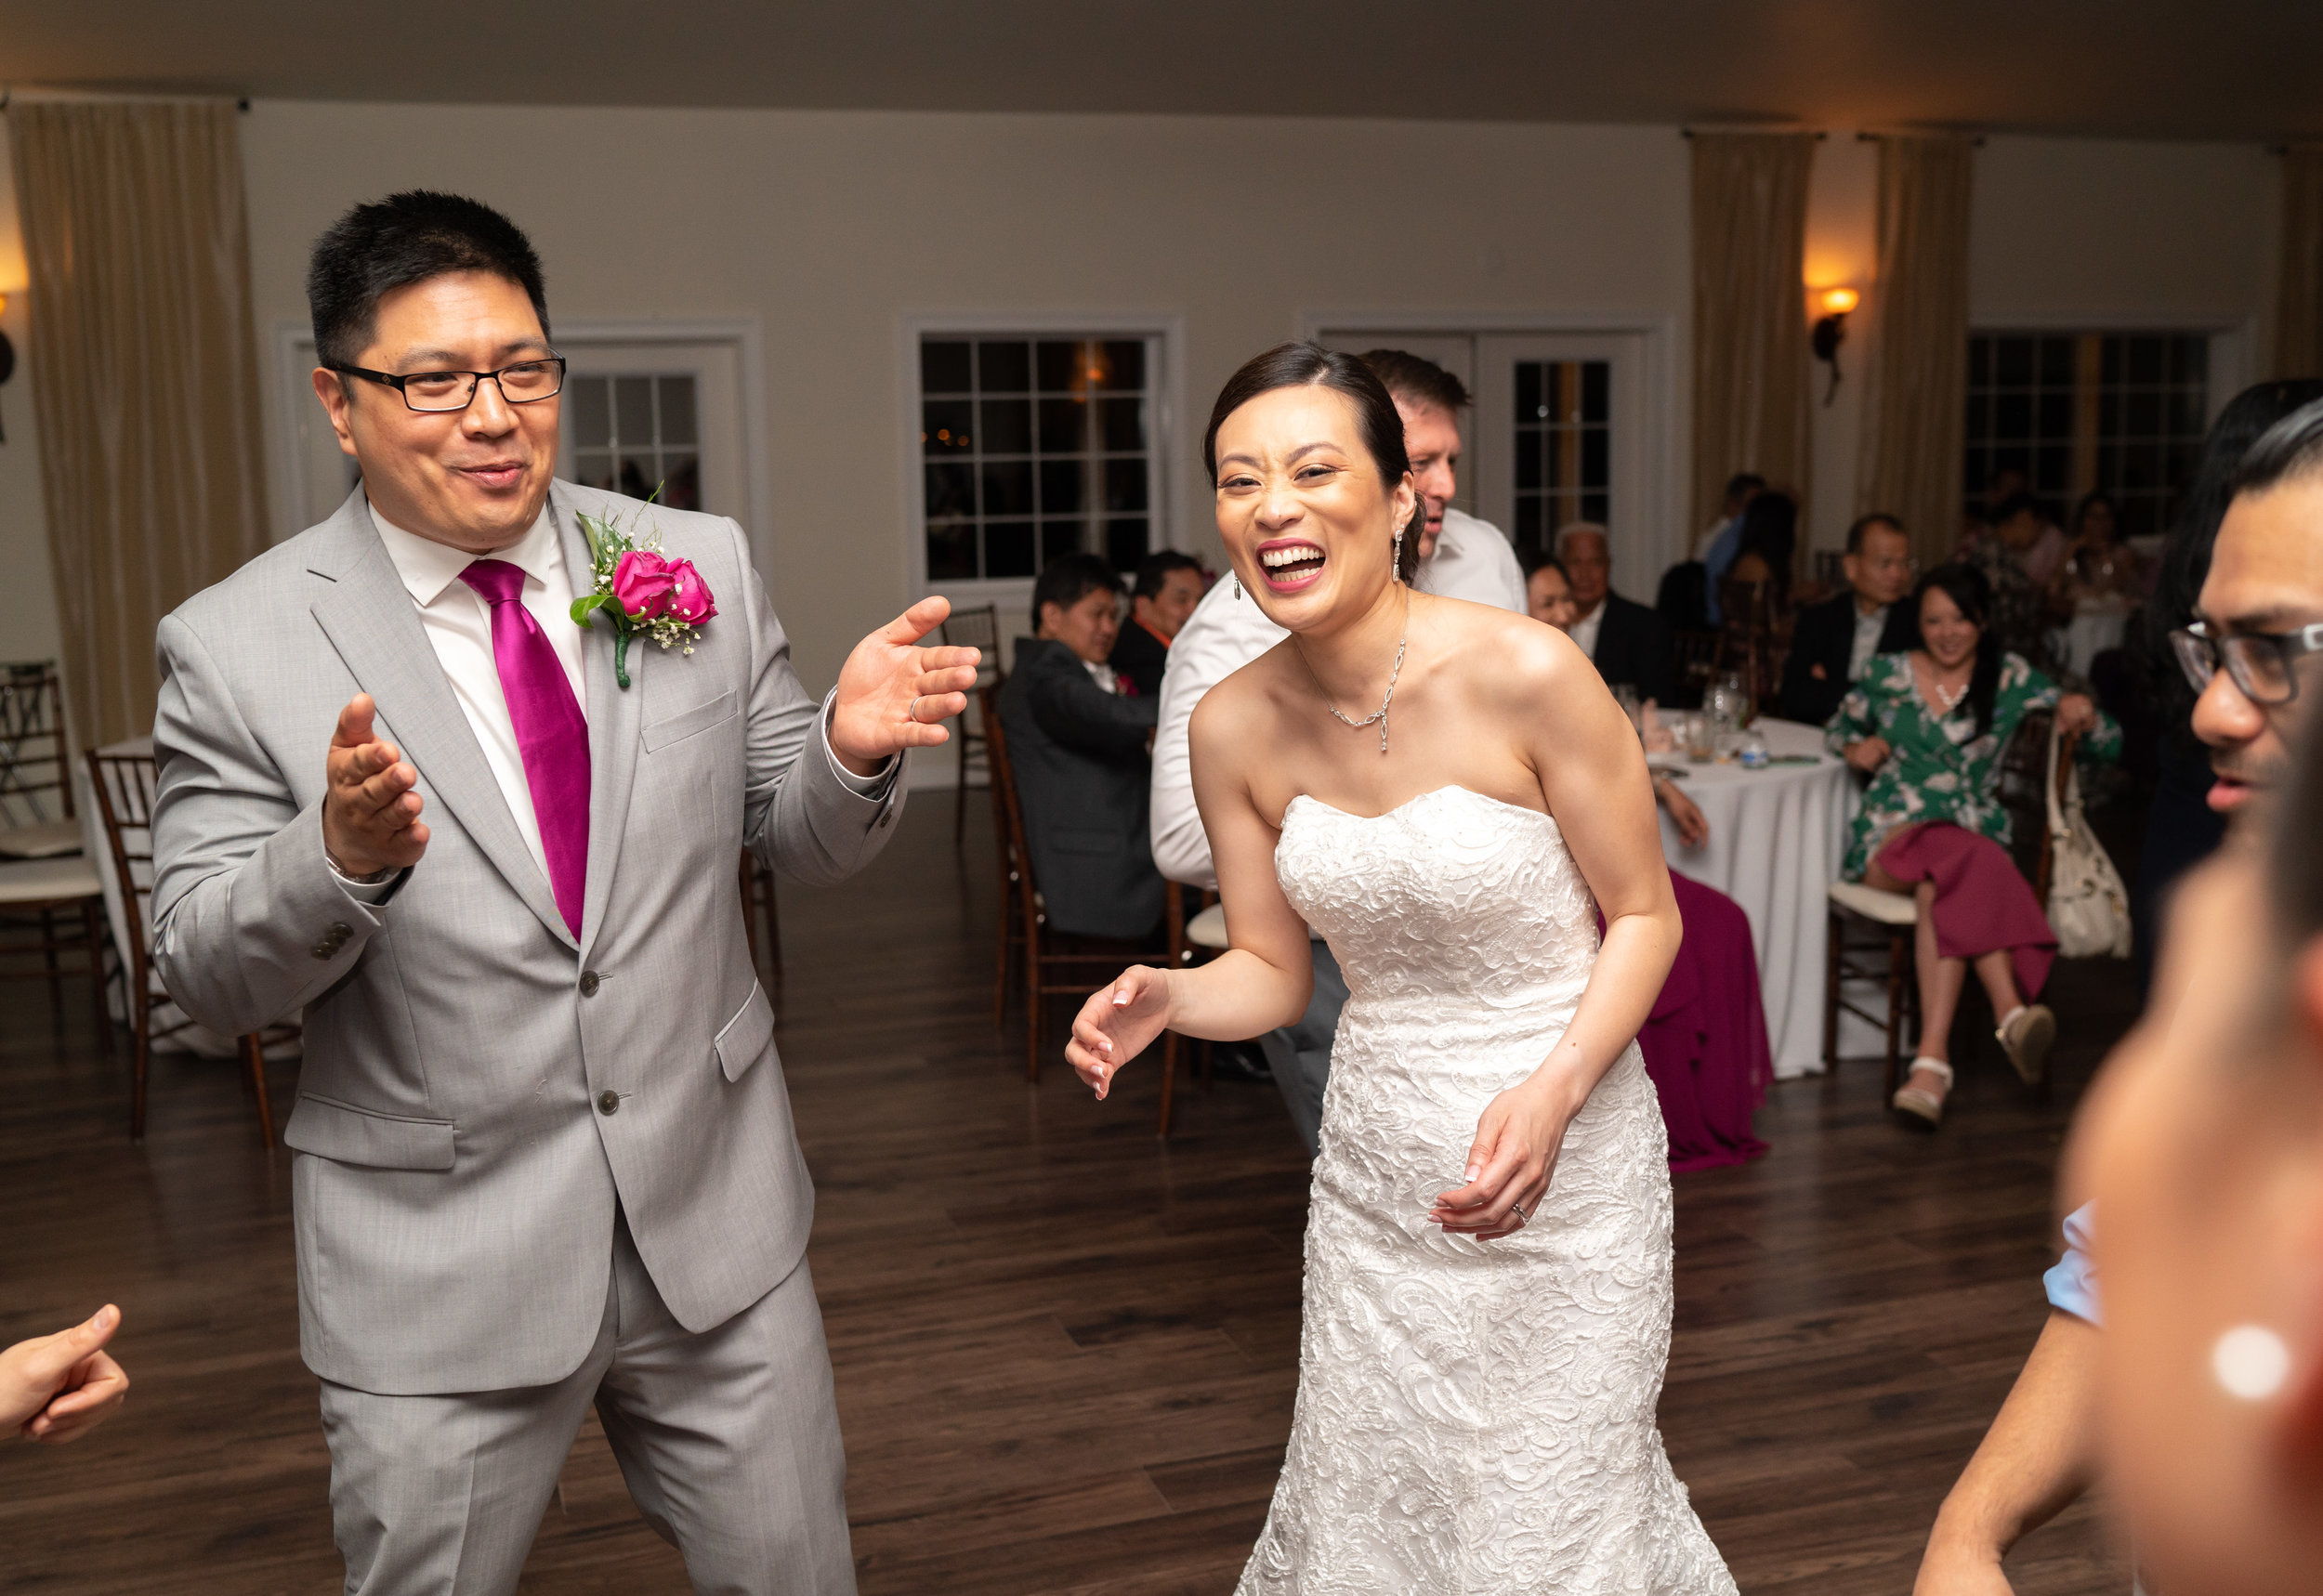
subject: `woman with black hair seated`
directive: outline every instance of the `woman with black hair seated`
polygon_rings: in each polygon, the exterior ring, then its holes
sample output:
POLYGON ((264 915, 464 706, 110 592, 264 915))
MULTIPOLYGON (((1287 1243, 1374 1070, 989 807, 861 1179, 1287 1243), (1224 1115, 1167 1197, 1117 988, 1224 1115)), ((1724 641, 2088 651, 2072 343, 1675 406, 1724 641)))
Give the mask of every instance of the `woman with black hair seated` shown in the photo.
POLYGON ((2004 652, 1989 625, 1993 594, 1982 571, 1955 562, 1923 574, 1909 601, 1919 621, 1920 647, 1876 657, 1829 724, 1826 744, 1870 779, 1856 819, 1842 874, 1918 900, 1917 962, 1923 1021, 1917 1057, 1891 1105, 1915 1124, 1936 1125, 1952 1078, 1948 1037, 1971 962, 1992 1001, 1999 1039, 2019 1075, 2029 1084, 2041 1079, 2056 1021, 2037 998, 2057 946, 2044 912, 2010 855, 2011 817, 2000 800, 2001 755, 2028 713, 2053 708, 2061 732, 2081 734, 2080 755, 2108 761, 2119 757, 2121 732, 2084 694, 2066 694, 2016 653, 2004 652))

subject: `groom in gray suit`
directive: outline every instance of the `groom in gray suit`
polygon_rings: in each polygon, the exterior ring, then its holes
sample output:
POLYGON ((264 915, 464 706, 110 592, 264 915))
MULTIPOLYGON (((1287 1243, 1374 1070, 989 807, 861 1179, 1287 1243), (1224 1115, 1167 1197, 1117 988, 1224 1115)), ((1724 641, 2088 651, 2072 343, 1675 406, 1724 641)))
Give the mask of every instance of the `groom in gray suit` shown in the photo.
POLYGON ((734 883, 742 847, 796 881, 835 883, 870 860, 893 832, 903 751, 938 742, 973 679, 974 650, 915 648, 946 610, 929 598, 859 645, 820 706, 803 691, 738 526, 554 480, 561 382, 536 255, 513 223, 475 201, 415 191, 354 209, 318 241, 309 276, 321 400, 363 481, 336 514, 187 603, 161 625, 155 907, 158 968, 186 1011, 228 1035, 304 1013, 300 1100, 289 1122, 303 1355, 320 1378, 337 1537, 352 1593, 511 1591, 582 1418, 593 1402, 642 1514, 682 1551, 697 1592, 852 1592, 833 1377, 804 1253, 813 1199, 734 883), (577 626, 569 606, 598 591, 584 515, 661 546, 619 583, 623 612, 663 621, 682 648, 634 638, 622 684, 604 612, 577 626))

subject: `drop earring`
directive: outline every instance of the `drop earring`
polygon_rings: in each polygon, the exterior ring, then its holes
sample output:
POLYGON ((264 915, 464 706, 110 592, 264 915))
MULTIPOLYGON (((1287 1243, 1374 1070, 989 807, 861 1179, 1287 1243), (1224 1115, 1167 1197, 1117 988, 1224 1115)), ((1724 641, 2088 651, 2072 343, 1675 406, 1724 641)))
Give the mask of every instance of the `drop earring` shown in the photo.
POLYGON ((1243 595, 1242 585, 1240 581, 1238 572, 1233 579, 1235 597, 1238 602, 1242 598, 1243 595))
POLYGON ((1404 530, 1398 525, 1392 541, 1391 566, 1391 580, 1401 581, 1400 549, 1404 530))

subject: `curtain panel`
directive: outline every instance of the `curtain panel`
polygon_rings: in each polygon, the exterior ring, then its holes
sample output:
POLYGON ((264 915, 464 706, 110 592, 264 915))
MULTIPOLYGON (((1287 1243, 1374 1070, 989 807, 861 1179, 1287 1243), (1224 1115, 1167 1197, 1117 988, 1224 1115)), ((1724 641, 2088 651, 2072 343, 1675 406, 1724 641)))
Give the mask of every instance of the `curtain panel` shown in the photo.
POLYGON ((1803 495, 1810 479, 1810 376, 1803 265, 1809 177, 1817 134, 1696 134, 1691 137, 1693 297, 1693 442, 1692 534, 1698 540, 1721 508, 1726 482, 1735 472, 1754 470, 1773 483, 1803 495))
POLYGON ((1883 511, 1900 517, 1923 569, 1950 557, 1962 530, 1967 352, 1969 235, 1974 140, 1959 137, 1884 137, 1880 139, 1875 283, 1877 331, 1866 387, 1857 512, 1883 511))
POLYGON ((2278 378, 2323 377, 2323 144, 2294 144, 2284 153, 2278 299, 2276 326, 2275 373, 2278 378))
POLYGON ((267 545, 256 340, 236 108, 230 102, 30 102, 20 98, 7 109, 29 278, 33 394, 68 689, 82 746, 151 734, 156 700, 155 634, 159 620, 192 593, 227 576, 267 545))

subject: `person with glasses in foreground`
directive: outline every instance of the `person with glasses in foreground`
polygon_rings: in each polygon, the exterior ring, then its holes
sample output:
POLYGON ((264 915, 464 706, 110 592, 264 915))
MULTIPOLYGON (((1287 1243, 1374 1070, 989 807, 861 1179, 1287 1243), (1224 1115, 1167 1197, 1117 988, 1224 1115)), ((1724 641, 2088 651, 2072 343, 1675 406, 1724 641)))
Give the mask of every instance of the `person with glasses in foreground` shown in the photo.
MULTIPOLYGON (((2247 870, 2252 837, 2267 821, 2290 773, 2293 733, 2323 693, 2323 668, 2315 661, 2323 624, 2323 400, 2296 410, 2261 436, 2236 464, 2192 624, 2172 634, 2172 645, 2195 699, 2193 727, 2210 752, 2214 777, 2210 804, 2231 820, 2227 853, 2243 860, 2213 870, 2247 870)), ((2046 1276, 2052 1313, 2003 1407, 1936 1516, 1914 1596, 1993 1596, 2009 1589, 2001 1563, 2012 1545, 2080 1497, 2099 1467, 2100 1297, 2092 1254, 2096 1204, 2084 1202, 2066 1221, 2067 1255, 2046 1276)), ((2171 960, 2180 974, 2160 983, 2138 1037, 2169 1036, 2172 1011, 2197 983, 2185 973, 2216 950, 2179 945, 2205 943, 2211 914, 2190 899, 2171 914, 2171 960)), ((2285 818, 2286 836, 2323 828, 2311 785, 2304 810, 2285 818)), ((2068 1192, 2085 1192, 2082 1182, 2067 1179, 2068 1192)), ((2138 1054, 2134 1038, 2120 1056, 2138 1054)))

